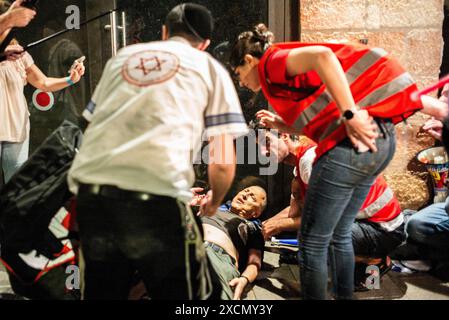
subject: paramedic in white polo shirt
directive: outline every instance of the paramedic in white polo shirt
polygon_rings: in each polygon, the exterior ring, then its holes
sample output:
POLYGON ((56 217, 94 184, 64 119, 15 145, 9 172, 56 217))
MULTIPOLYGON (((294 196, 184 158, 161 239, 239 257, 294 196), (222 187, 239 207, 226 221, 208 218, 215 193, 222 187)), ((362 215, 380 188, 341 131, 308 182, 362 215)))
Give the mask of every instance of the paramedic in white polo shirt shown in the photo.
MULTIPOLYGON (((233 139, 248 132, 233 83, 225 69, 207 53, 203 52, 208 46, 214 23, 210 13, 204 6, 188 3, 176 6, 167 16, 163 30, 163 41, 135 45, 124 48, 108 62, 88 109, 91 116, 80 151, 75 159, 68 178, 71 191, 78 195, 78 219, 84 258, 86 262, 84 299, 127 299, 131 276, 138 270, 152 299, 206 299, 210 293, 210 279, 198 227, 187 204, 193 198, 190 189, 194 181, 192 159, 200 150, 202 134, 227 157, 226 161, 211 157, 208 171, 211 191, 201 204, 201 214, 211 216, 216 212, 232 182, 235 174, 235 155, 233 139)), ((213 152, 218 157, 221 152, 213 152)))

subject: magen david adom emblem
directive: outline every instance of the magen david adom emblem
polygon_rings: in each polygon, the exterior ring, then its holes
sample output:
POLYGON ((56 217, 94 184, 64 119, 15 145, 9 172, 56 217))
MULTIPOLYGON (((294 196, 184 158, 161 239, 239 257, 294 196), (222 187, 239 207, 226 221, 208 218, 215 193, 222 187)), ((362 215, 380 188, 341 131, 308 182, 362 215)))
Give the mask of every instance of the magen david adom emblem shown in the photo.
POLYGON ((179 60, 177 56, 171 53, 162 51, 149 50, 137 53, 128 58, 123 67, 122 74, 125 80, 130 83, 137 86, 144 87, 161 83, 170 79, 176 74, 179 68, 179 60))

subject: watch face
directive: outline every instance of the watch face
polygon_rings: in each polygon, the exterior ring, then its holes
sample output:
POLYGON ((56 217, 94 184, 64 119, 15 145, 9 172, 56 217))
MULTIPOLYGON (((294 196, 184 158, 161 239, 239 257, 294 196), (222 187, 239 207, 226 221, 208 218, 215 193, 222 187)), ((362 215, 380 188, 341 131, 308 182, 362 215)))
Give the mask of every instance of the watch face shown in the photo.
POLYGON ((346 110, 343 115, 344 118, 348 120, 352 119, 354 117, 354 113, 350 110, 346 110))

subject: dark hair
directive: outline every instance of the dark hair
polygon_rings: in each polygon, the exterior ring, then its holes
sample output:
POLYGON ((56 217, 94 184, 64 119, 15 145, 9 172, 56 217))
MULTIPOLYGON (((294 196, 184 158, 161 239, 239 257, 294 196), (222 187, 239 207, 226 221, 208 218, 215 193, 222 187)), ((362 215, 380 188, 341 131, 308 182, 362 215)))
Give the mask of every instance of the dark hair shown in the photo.
POLYGON ((266 51, 272 44, 274 40, 274 36, 263 23, 262 23, 255 26, 253 31, 247 31, 240 34, 234 45, 230 56, 229 63, 232 68, 235 68, 239 66, 244 65, 244 59, 245 55, 249 54, 255 57, 260 59, 266 51))
POLYGON ((211 38, 213 30, 213 19, 212 15, 208 9, 201 5, 190 3, 185 3, 178 5, 171 10, 167 16, 164 23, 170 36, 177 36, 177 35, 185 37, 190 41, 195 43, 202 42, 207 39, 211 38))

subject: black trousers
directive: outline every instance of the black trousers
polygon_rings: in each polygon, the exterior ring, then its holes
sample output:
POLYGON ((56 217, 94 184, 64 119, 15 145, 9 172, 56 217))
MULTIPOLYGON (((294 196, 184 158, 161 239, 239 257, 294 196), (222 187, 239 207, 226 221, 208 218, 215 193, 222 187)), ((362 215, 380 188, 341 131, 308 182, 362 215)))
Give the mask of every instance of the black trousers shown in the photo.
POLYGON ((405 241, 406 237, 404 229, 404 224, 400 225, 397 229, 389 232, 381 228, 378 224, 366 221, 355 221, 352 227, 352 238, 355 256, 356 255, 364 256, 374 258, 383 258, 399 246, 405 241))
POLYGON ((198 227, 190 210, 183 203, 171 198, 158 198, 146 201, 123 197, 115 198, 80 192, 77 207, 81 244, 85 261, 84 286, 84 299, 89 300, 95 299, 122 300, 127 299, 133 275, 138 272, 144 283, 151 299, 207 299, 210 293, 210 278, 207 268, 206 257, 198 227))

